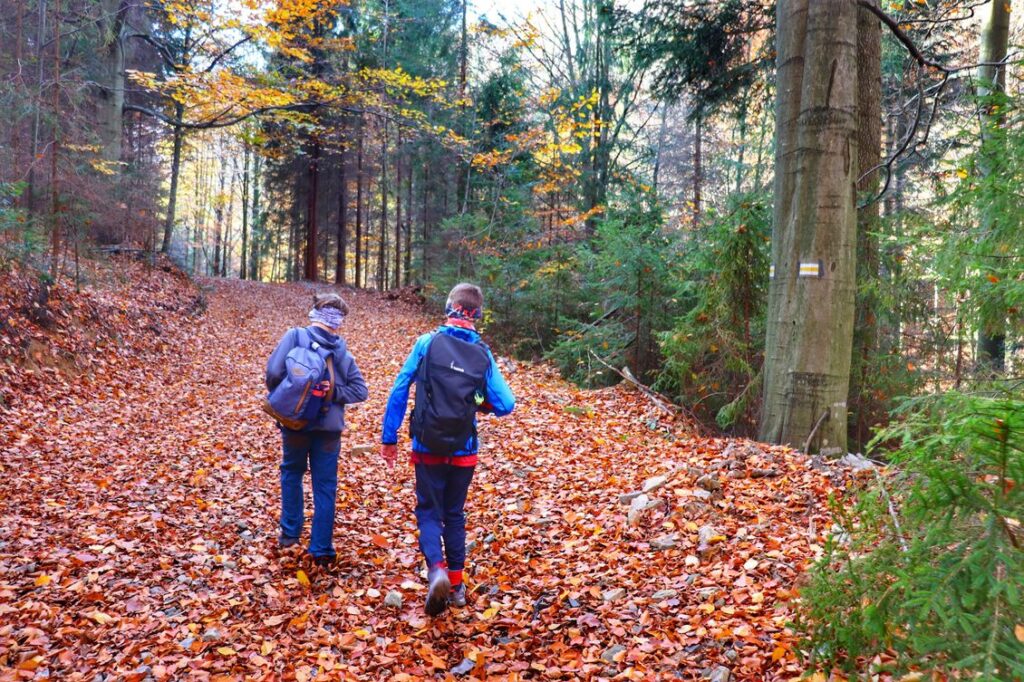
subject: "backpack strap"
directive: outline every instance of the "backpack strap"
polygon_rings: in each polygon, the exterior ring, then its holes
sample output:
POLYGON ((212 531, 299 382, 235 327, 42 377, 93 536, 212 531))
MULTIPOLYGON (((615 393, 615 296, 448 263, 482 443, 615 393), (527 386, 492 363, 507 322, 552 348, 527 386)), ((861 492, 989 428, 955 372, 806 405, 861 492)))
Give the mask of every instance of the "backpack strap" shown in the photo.
POLYGON ((336 385, 335 369, 333 361, 333 353, 329 353, 326 360, 327 370, 328 370, 330 387, 329 392, 333 403, 333 398, 336 385))

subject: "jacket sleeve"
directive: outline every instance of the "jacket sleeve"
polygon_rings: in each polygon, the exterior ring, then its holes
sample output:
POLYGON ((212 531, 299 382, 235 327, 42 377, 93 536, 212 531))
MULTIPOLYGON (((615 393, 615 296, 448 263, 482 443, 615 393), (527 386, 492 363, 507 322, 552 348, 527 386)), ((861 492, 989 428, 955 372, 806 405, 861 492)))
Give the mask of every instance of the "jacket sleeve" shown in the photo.
POLYGON ((398 439, 398 431, 405 417, 411 383, 415 381, 417 370, 429 344, 431 335, 427 333, 418 339, 396 378, 389 396, 383 421, 381 444, 396 444, 398 439))
POLYGON ((487 393, 486 400, 494 415, 500 417, 510 414, 515 409, 515 398, 508 384, 489 349, 487 353, 490 360, 490 368, 488 372, 486 389, 487 393))
POLYGON ((295 329, 289 329, 280 340, 277 346, 269 358, 266 365, 265 380, 267 388, 270 392, 284 379, 287 370, 285 362, 287 355, 296 345, 296 337, 297 333, 295 329))
POLYGON ((337 383, 335 389, 334 402, 341 404, 351 404, 365 401, 368 396, 368 390, 364 379, 355 362, 354 357, 350 352, 346 352, 343 364, 345 375, 337 383))

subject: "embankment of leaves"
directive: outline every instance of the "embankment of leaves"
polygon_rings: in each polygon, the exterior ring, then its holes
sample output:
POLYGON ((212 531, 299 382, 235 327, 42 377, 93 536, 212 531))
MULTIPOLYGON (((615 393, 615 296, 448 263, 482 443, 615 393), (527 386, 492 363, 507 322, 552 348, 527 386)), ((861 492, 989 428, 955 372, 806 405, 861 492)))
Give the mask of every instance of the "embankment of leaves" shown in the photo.
POLYGON ((31 268, 15 265, 0 278, 0 411, 13 408, 33 399, 43 399, 86 375, 104 374, 126 354, 144 354, 154 348, 166 345, 169 335, 205 309, 205 296, 197 285, 168 259, 161 257, 152 265, 123 257, 82 263, 83 282, 77 288, 73 279, 65 277, 52 284, 46 276, 31 268))

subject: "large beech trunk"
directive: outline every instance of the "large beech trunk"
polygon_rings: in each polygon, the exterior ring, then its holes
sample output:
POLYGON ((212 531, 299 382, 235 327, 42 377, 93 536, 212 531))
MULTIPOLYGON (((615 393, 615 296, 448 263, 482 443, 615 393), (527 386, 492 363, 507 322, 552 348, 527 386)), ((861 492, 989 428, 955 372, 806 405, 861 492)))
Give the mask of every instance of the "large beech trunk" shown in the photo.
POLYGON ((853 0, 780 0, 777 6, 777 136, 772 258, 775 274, 770 286, 765 359, 765 398, 760 433, 762 440, 804 447, 830 454, 846 452, 847 408, 856 282, 856 181, 858 176, 857 101, 857 6, 853 0), (813 263, 820 267, 820 276, 801 276, 801 262, 810 271, 813 263))

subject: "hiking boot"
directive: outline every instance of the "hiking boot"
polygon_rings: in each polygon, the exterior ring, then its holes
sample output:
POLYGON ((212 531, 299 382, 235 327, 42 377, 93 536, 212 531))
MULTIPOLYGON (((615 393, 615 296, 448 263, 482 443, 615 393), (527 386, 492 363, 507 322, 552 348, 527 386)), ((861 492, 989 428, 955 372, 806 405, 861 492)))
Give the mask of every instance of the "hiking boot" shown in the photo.
POLYGON ((333 566, 336 559, 336 555, 322 555, 320 556, 314 556, 312 559, 314 565, 320 568, 327 569, 333 566))
POLYGON ((285 549, 297 545, 300 541, 300 539, 295 537, 291 537, 279 536, 278 543, 279 549, 285 549))
POLYGON ((461 608, 467 606, 467 597, 465 583, 460 583, 460 584, 453 586, 449 597, 449 603, 453 606, 461 608))
POLYGON ((425 610, 428 616, 437 616, 444 612, 448 605, 448 600, 451 587, 446 568, 442 566, 434 566, 428 572, 428 591, 426 599, 425 610))

